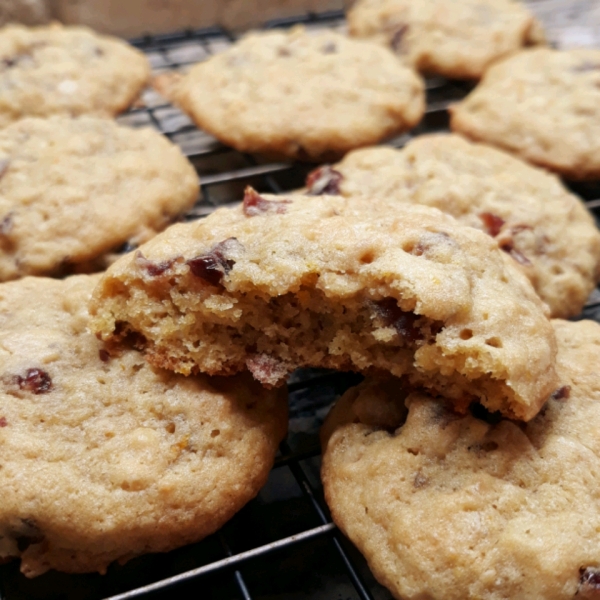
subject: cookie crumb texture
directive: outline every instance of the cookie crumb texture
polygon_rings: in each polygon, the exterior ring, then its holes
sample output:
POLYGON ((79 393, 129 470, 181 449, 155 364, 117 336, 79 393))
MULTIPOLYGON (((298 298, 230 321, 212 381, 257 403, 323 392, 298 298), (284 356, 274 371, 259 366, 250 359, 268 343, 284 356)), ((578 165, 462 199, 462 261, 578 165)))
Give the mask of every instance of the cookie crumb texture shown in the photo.
POLYGON ((479 79, 491 63, 526 46, 543 41, 542 29, 529 10, 518 0, 420 0, 359 0, 347 14, 350 35, 379 42, 389 47, 404 61, 421 71, 453 78, 479 79))
POLYGON ((202 221, 174 226, 110 268, 95 291, 91 307, 93 328, 106 342, 129 343, 144 348, 150 363, 185 374, 197 372, 228 375, 248 368, 265 386, 279 386, 296 367, 309 366, 366 372, 386 370, 396 375, 408 374, 413 382, 445 393, 463 407, 477 395, 488 407, 522 419, 530 419, 555 388, 555 339, 543 306, 529 283, 490 237, 432 208, 372 200, 326 196, 263 196, 248 188, 242 207, 220 209, 202 221))
POLYGON ((269 392, 245 375, 232 378, 183 377, 152 368, 135 349, 108 353, 88 330, 87 302, 98 276, 77 276, 62 281, 29 278, 0 285, 0 490, 0 560, 20 557, 22 573, 32 578, 50 569, 71 572, 104 571, 113 560, 123 562, 142 553, 166 551, 200 539, 215 531, 248 501, 256 495, 268 476, 277 448, 287 429, 287 404, 284 391, 269 392))
POLYGON ((84 27, 65 27, 55 23, 51 25, 28 28, 21 25, 8 25, 0 30, 0 127, 4 127, 14 121, 27 116, 47 117, 52 115, 75 116, 86 114, 101 116, 112 116, 126 109, 137 96, 149 77, 150 69, 148 61, 142 53, 117 38, 101 36, 84 27))
POLYGON ((545 167, 571 179, 596 179, 600 177, 600 50, 590 49, 555 50, 540 48, 525 51, 493 65, 486 73, 479 85, 462 101, 450 107, 452 129, 473 139, 490 143, 510 151, 535 164, 545 167))
POLYGON ((539 295, 550 307, 552 316, 563 318, 578 315, 600 277, 600 234, 593 219, 580 200, 566 189, 557 177, 503 152, 485 145, 472 143, 457 135, 435 134, 416 138, 400 150, 382 147, 362 149, 349 153, 340 164, 315 170, 306 180, 309 193, 339 193, 348 197, 361 196, 382 197, 400 202, 432 206, 450 214, 465 224, 482 230, 495 238, 499 245, 530 280, 539 295))
POLYGON ((568 395, 557 393, 536 418, 524 425, 476 411, 476 415, 459 416, 444 403, 419 393, 403 392, 400 381, 369 380, 346 393, 327 418, 322 433, 324 452, 322 475, 326 499, 336 523, 364 554, 376 578, 398 598, 444 600, 503 600, 510 598, 529 600, 598 599, 600 580, 598 492, 598 463, 600 456, 600 380, 597 367, 600 356, 600 325, 589 321, 574 323, 554 321, 558 342, 558 369, 561 386, 570 388, 568 395))
POLYGON ((420 121, 425 107, 423 82, 413 70, 401 64, 389 50, 331 32, 311 34, 297 27, 288 32, 278 31, 249 34, 226 51, 194 67, 179 85, 176 94, 178 102, 192 117, 198 126, 237 150, 286 156, 306 160, 321 160, 340 155, 354 148, 375 143, 384 138, 409 129, 420 121))
POLYGON ((26 275, 52 274, 92 268, 94 260, 128 242, 133 245, 142 243, 167 226, 177 215, 193 205, 198 195, 199 187, 197 173, 178 148, 154 130, 123 127, 108 119, 92 117, 69 118, 54 117, 47 119, 27 118, 0 130, 0 280, 14 279, 26 275))

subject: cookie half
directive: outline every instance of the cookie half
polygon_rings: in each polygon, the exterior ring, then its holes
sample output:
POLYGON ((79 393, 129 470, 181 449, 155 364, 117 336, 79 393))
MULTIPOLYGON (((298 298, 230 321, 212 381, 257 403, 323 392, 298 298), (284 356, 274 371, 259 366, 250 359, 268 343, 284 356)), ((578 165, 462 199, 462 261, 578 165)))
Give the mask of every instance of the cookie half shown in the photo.
POLYGON ((374 143, 386 137, 399 133, 416 125, 424 113, 424 89, 422 81, 410 68, 403 66, 389 50, 372 44, 351 40, 335 32, 308 33, 301 26, 288 31, 275 31, 250 34, 227 50, 194 67, 178 86, 176 96, 178 102, 191 116, 198 126, 238 150, 310 160, 318 160, 328 156, 338 156, 354 148, 374 143))
POLYGON ((240 207, 220 209, 202 221, 174 226, 140 248, 140 252, 123 257, 108 270, 94 294, 91 307, 93 328, 104 340, 116 343, 129 341, 144 349, 151 363, 183 373, 231 374, 248 368, 264 385, 280 385, 295 368, 312 366, 365 372, 385 370, 449 395, 464 408, 476 394, 489 407, 521 419, 530 419, 555 388, 555 338, 543 306, 530 284, 492 238, 432 208, 366 198, 283 196, 261 196, 249 187, 240 207))
POLYGON ((47 117, 53 115, 76 116, 86 114, 102 116, 112 116, 127 108, 137 96, 149 78, 150 70, 149 63, 142 53, 117 38, 99 35, 84 27, 53 25, 28 28, 21 25, 8 25, 0 30, 0 127, 4 127, 16 120, 28 116, 47 117))
POLYGON ((538 294, 549 306, 554 317, 567 317, 579 314, 600 277, 600 234, 592 217, 578 198, 566 190, 557 177, 500 151, 482 144, 471 143, 457 135, 418 136, 401 150, 385 147, 355 150, 333 167, 321 167, 307 177, 307 191, 314 194, 339 193, 347 197, 364 196, 391 199, 401 202, 433 206, 450 214, 465 224, 481 229, 496 239, 500 247, 514 259, 515 263, 531 281, 538 294))
POLYGON ((450 108, 452 129, 473 139, 490 143, 510 151, 535 164, 545 167, 571 179, 600 179, 600 72, 600 50, 592 49, 554 50, 545 47, 522 52, 491 67, 477 87, 464 100, 450 108))
POLYGON ((150 129, 132 129, 117 125, 113 120, 91 117, 74 119, 55 117, 48 119, 26 118, 0 131, 0 280, 86 268, 85 263, 96 259, 127 242, 134 244, 145 241, 164 228, 179 214, 192 206, 198 197, 199 185, 196 171, 178 148, 159 133, 150 129))
POLYGON ((382 43, 389 47, 407 63, 421 71, 453 78, 479 79, 491 63, 526 46, 543 41, 542 28, 524 4, 515 0, 438 0, 359 0, 347 13, 350 35, 382 43))
POLYGON ((418 393, 403 392, 399 380, 370 380, 347 392, 328 416, 323 431, 324 455, 322 473, 326 499, 336 523, 364 554, 375 576, 396 598, 444 600, 500 600, 505 598, 562 600, 597 598, 600 578, 598 493, 600 489, 600 474, 597 467, 600 456, 600 380, 597 367, 600 356, 600 326, 591 320, 574 323, 555 321, 560 386, 536 418, 524 425, 476 410, 473 415, 458 415, 443 401, 418 393))
POLYGON ((1 450, 0 559, 20 557, 23 574, 32 577, 51 569, 69 572, 104 571, 113 560, 125 561, 142 553, 165 551, 198 540, 215 531, 257 493, 266 480, 279 443, 287 428, 287 404, 284 391, 267 391, 246 376, 228 378, 184 377, 151 368, 138 351, 126 350, 109 354, 88 330, 87 302, 98 276, 78 276, 60 281, 42 278, 29 278, 0 285, 0 446, 1 450))

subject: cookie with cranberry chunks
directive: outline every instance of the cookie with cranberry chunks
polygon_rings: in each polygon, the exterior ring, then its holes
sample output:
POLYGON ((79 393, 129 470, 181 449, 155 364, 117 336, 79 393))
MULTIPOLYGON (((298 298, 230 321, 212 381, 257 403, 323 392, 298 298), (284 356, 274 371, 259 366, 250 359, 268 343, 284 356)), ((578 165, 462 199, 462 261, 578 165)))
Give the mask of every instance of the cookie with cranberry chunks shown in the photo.
POLYGON ((287 428, 287 401, 285 390, 267 391, 245 374, 233 378, 185 377, 153 368, 132 348, 109 353, 88 330, 87 302, 99 276, 77 276, 63 280, 28 278, 0 285, 0 447, 2 451, 0 519, 0 561, 11 558, 20 559, 22 572, 31 578, 52 569, 74 573, 105 570, 113 560, 123 562, 143 553, 167 551, 202 538, 218 529, 258 492, 266 480, 279 444, 287 428))
POLYGON ((196 171, 177 146, 153 129, 133 129, 119 125, 109 119, 85 116, 77 118, 56 117, 23 119, 0 130, 0 280, 14 279, 27 275, 55 275, 76 271, 101 270, 107 255, 127 243, 135 245, 146 241, 192 206, 198 197, 199 185, 196 171))
POLYGON ((600 178, 600 54, 599 49, 584 49, 558 50, 541 48, 524 51, 492 66, 476 88, 462 101, 450 107, 452 130, 478 141, 486 142, 509 151, 534 164, 544 167, 569 179, 582 180, 600 178))
POLYGON ((21 118, 30 116, 47 117, 54 115, 70 116, 91 115, 111 117, 126 109, 138 95, 150 76, 150 66, 144 54, 117 38, 99 35, 85 27, 67 26, 54 23, 48 26, 28 27, 20 25, 8 25, 0 30, 0 129, 21 118))
POLYGON ((358 0, 349 11, 347 17, 351 36, 380 43, 391 48, 401 60, 423 72, 464 79, 479 79, 493 62, 526 46, 543 42, 542 28, 524 4, 516 0, 421 0, 358 0))
POLYGON ((460 223, 435 209, 372 199, 348 199, 337 196, 264 196, 248 188, 241 206, 220 209, 200 222, 175 225, 140 248, 139 254, 125 256, 109 268, 95 291, 91 305, 92 329, 110 344, 126 344, 133 337, 152 364, 186 374, 198 372, 227 375, 247 369, 266 386, 280 386, 293 369, 310 366, 365 372, 386 371, 450 396, 462 410, 477 396, 490 408, 525 421, 534 416, 556 386, 554 335, 543 305, 524 276, 490 236, 460 223))
POLYGON ((312 34, 298 27, 288 31, 270 31, 250 34, 225 51, 194 67, 184 78, 175 91, 176 100, 200 127, 236 150, 315 161, 342 155, 353 148, 368 145, 411 128, 420 121, 425 107, 423 82, 413 70, 402 65, 389 50, 366 42, 352 40, 331 31, 312 34))
POLYGON ((399 380, 369 379, 346 393, 327 417, 322 432, 324 493, 335 522, 365 556, 376 578, 398 598, 429 598, 433 600, 497 600, 505 598, 563 600, 598 598, 600 585, 598 492, 600 488, 600 475, 596 467, 600 458, 600 379, 597 366, 600 359, 600 325, 592 321, 570 322, 557 320, 553 322, 557 337, 559 386, 539 415, 526 424, 516 423, 473 405, 472 414, 458 415, 449 402, 407 389, 399 380))
POLYGON ((387 147, 377 147, 352 151, 337 165, 319 167, 307 177, 307 191, 312 194, 335 193, 350 197, 360 196, 383 197, 401 202, 432 206, 450 214, 465 224, 481 229, 496 239, 499 245, 531 281, 538 294, 550 307, 552 316, 564 318, 580 314, 585 302, 600 279, 600 235, 593 218, 579 199, 568 191, 556 176, 501 151, 482 144, 472 143, 457 135, 438 134, 417 137, 400 150, 387 147))

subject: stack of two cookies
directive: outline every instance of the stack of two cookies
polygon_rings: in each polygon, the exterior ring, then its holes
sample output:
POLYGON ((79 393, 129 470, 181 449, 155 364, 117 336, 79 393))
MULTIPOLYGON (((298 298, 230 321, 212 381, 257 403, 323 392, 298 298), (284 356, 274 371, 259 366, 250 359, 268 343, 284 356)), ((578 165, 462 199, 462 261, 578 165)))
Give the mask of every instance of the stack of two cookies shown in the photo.
POLYGON ((110 268, 96 288, 91 304, 92 328, 106 341, 109 354, 129 345, 143 351, 152 365, 186 374, 200 372, 224 376, 248 369, 266 388, 278 387, 296 367, 315 366, 364 372, 368 379, 341 399, 325 424, 323 476, 326 496, 336 522, 365 554, 376 576, 399 597, 567 597, 595 586, 597 560, 594 542, 594 433, 598 420, 595 402, 599 387, 590 368, 600 336, 598 325, 549 321, 547 309, 515 262, 489 235, 463 225, 435 209, 366 197, 322 196, 262 196, 249 188, 240 207, 221 209, 202 222, 174 226, 110 268), (574 510, 568 503, 576 494, 580 502, 574 510), (539 552, 551 546, 548 558, 539 552))

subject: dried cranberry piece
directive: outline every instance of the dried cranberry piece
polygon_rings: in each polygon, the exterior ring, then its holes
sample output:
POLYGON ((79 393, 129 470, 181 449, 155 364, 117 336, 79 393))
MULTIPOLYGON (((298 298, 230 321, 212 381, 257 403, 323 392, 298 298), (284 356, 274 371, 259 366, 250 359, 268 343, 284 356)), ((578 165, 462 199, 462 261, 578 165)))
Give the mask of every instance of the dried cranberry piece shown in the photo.
POLYGON ((44 539, 44 535, 33 519, 27 518, 21 520, 21 525, 18 531, 13 534, 18 547, 19 552, 24 552, 32 545, 41 543, 44 539))
POLYGON ((377 310, 379 314, 389 326, 393 326, 397 331, 399 336, 409 342, 414 342, 419 340, 423 337, 420 330, 415 324, 420 317, 412 312, 404 311, 398 307, 397 302, 394 298, 386 298, 375 303, 377 310))
POLYGON ((5 417, 0 417, 0 428, 6 427, 8 424, 8 423, 5 417))
POLYGON ((600 64, 592 62, 587 60, 582 63, 570 69, 574 72, 587 72, 591 71, 600 70, 600 64))
POLYGON ((390 40, 390 45, 392 49, 396 52, 402 52, 403 48, 402 47, 404 38, 409 29, 409 25, 403 24, 398 27, 394 32, 390 40))
POLYGON ((289 366, 277 358, 264 354, 255 354, 249 356, 246 360, 246 366, 256 380, 265 386, 271 387, 275 387, 283 384, 290 371, 289 366))
POLYGON ((286 204, 290 204, 291 200, 269 201, 258 194, 252 187, 248 186, 245 190, 243 202, 243 211, 245 216, 251 217, 266 213, 271 213, 282 214, 286 212, 286 204))
POLYGON ((581 567, 579 573, 579 587, 576 596, 580 597, 584 600, 600 599, 600 569, 595 567, 581 567))
POLYGON ((343 179, 343 175, 338 171, 334 169, 329 165, 325 165, 316 169, 309 173, 306 179, 306 184, 309 195, 340 195, 340 185, 343 179))
POLYGON ((99 352, 99 357, 102 362, 108 362, 110 359, 110 355, 108 351, 104 349, 100 349, 99 352))
POLYGON ((1 160, 0 161, 0 180, 6 173, 10 165, 10 160, 8 159, 3 159, 1 160))
POLYGON ((529 266, 533 263, 522 253, 514 247, 514 242, 511 240, 506 240, 500 244, 500 248, 504 251, 511 255, 512 258, 519 263, 524 266, 529 266))
POLYGON ((322 52, 325 54, 329 54, 336 53, 337 51, 337 45, 332 41, 331 41, 327 43, 322 47, 322 52))
POLYGON ((8 236, 12 230, 14 225, 13 216, 12 212, 6 215, 0 222, 0 236, 8 236))
POLYGON ((32 368, 27 370, 25 377, 17 376, 16 380, 18 385, 21 390, 25 390, 37 395, 50 392, 53 386, 50 375, 42 369, 32 368))
POLYGON ((137 266, 144 271, 151 277, 157 277, 163 274, 170 269, 177 259, 171 259, 166 261, 156 262, 149 260, 139 251, 137 251, 134 259, 137 266))
POLYGON ((556 400, 565 400, 569 398, 571 390, 571 386, 567 385, 565 385, 558 389, 551 395, 551 399, 556 400))
POLYGON ((488 234, 493 237, 496 237, 500 232, 505 223, 505 220, 498 216, 488 212, 483 212, 478 215, 482 221, 485 227, 488 234))
POLYGON ((236 238, 232 237, 225 240, 216 245, 208 253, 188 260, 186 264, 189 266, 193 275, 202 279, 213 285, 217 286, 222 285, 222 278, 229 273, 235 264, 235 261, 227 258, 227 253, 236 248, 241 248, 241 245, 236 238))

